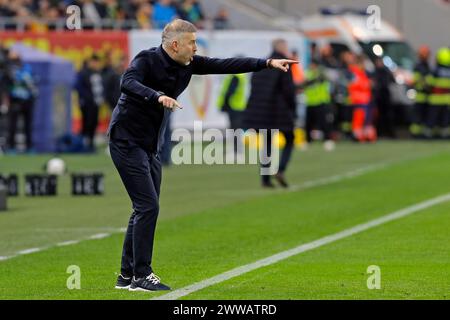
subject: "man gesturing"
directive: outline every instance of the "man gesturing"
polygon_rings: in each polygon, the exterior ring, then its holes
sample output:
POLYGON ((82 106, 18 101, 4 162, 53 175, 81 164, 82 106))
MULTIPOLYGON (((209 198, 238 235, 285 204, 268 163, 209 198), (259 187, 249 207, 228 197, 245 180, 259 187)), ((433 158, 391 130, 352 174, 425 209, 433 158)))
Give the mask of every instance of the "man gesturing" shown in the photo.
POLYGON ((286 72, 291 64, 298 61, 279 59, 234 58, 225 59, 211 58, 196 55, 196 27, 189 22, 178 19, 166 25, 162 33, 162 45, 141 51, 132 61, 122 77, 120 98, 113 112, 108 132, 110 139, 109 143, 111 156, 132 202, 133 211, 128 224, 123 246, 121 265, 121 273, 118 277, 116 288, 137 291, 171 290, 154 274, 151 266, 154 235, 159 209, 159 201, 161 178, 160 153, 169 112, 181 107, 176 99, 188 85, 192 74, 232 74, 257 71, 267 68, 276 68, 286 72))

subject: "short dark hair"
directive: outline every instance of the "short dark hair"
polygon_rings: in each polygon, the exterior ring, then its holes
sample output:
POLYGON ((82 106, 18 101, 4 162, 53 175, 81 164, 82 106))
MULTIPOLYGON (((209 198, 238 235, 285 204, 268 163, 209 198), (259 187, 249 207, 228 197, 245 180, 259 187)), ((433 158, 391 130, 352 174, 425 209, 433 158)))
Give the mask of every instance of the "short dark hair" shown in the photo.
POLYGON ((185 20, 179 19, 175 19, 164 27, 162 34, 162 44, 164 45, 166 44, 179 34, 182 33, 193 33, 197 32, 197 28, 190 22, 185 20))

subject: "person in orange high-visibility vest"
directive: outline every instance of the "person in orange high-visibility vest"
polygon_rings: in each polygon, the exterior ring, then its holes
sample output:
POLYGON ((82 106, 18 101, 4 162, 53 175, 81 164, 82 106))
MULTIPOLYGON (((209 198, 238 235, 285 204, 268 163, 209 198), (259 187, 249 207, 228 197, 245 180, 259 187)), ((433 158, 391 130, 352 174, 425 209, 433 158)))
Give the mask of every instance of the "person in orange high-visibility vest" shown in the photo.
MULTIPOLYGON (((293 78, 295 85, 298 85, 303 82, 305 77, 303 68, 301 64, 300 63, 291 66, 291 70, 293 78)), ((292 54, 291 59, 298 61, 300 60, 300 58, 297 51, 293 51, 292 54)))
POLYGON ((355 139, 360 142, 367 141, 374 141, 376 138, 376 132, 372 124, 372 110, 371 106, 372 94, 370 80, 364 68, 363 57, 359 56, 356 60, 356 63, 349 65, 349 69, 352 74, 352 79, 348 86, 349 101, 353 108, 352 132, 355 139))

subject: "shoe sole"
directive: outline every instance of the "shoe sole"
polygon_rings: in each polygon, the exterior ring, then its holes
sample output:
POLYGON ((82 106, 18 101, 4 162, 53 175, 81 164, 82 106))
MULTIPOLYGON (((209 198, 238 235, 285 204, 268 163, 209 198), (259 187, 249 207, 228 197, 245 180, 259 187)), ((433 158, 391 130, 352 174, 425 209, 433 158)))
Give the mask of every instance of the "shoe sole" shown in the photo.
POLYGON ((130 285, 126 286, 115 286, 115 289, 119 289, 123 290, 127 289, 127 291, 130 287, 130 285))
POLYGON ((129 290, 129 291, 133 291, 133 292, 137 291, 146 292, 153 292, 153 290, 150 290, 139 287, 133 288, 132 289, 130 285, 129 290))
POLYGON ((146 289, 140 287, 132 288, 130 285, 129 291, 136 292, 136 291, 141 292, 149 292, 166 291, 170 291, 171 289, 152 290, 146 289))

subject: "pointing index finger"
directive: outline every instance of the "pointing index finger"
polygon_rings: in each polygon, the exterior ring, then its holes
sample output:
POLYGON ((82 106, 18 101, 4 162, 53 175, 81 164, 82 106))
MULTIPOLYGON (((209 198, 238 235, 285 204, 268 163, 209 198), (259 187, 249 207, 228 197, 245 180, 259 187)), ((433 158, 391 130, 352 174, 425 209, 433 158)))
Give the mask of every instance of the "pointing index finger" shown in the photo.
POLYGON ((174 101, 174 106, 180 109, 184 109, 183 108, 175 99, 174 101))

